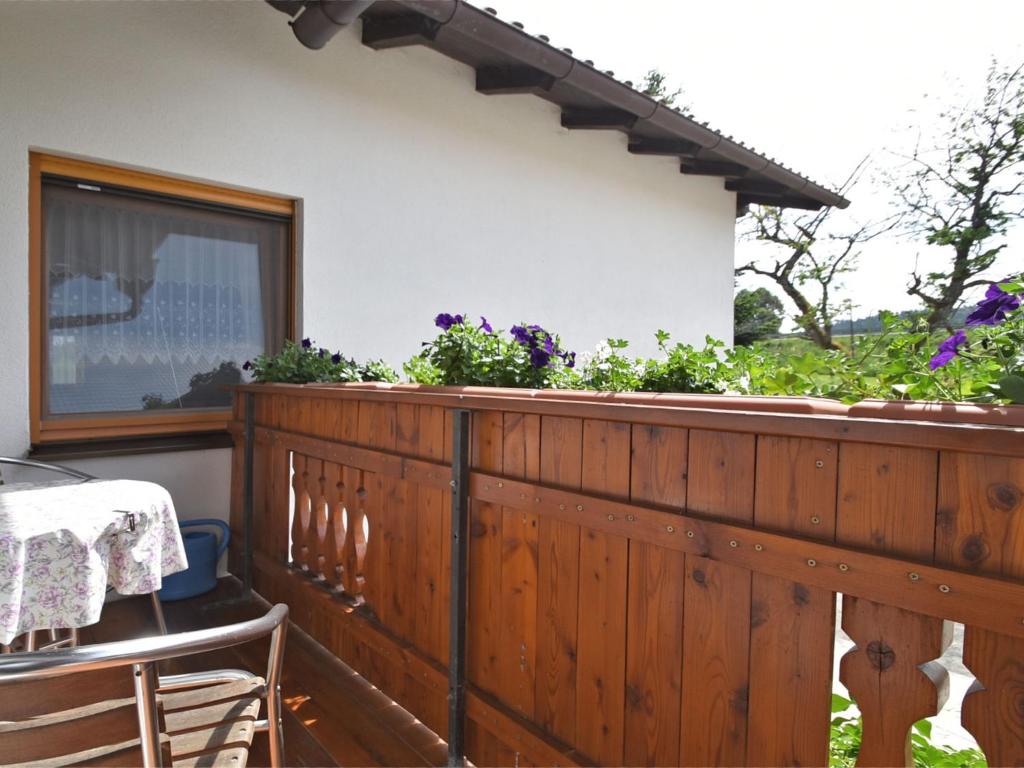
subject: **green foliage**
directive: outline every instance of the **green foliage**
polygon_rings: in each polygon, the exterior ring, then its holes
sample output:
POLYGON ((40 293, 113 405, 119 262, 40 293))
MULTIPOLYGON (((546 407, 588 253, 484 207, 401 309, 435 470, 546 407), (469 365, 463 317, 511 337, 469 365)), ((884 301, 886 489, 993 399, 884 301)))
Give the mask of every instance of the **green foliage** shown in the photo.
POLYGON ((645 362, 639 390, 651 392, 721 393, 723 389, 719 352, 725 345, 709 336, 705 340, 705 348, 699 349, 687 344, 678 343, 669 347, 670 335, 660 329, 656 335, 664 359, 652 359, 645 362))
POLYGON ((734 343, 738 345, 747 345, 778 333, 783 317, 784 308, 780 299, 764 287, 755 290, 741 289, 734 298, 734 343))
POLYGON ((638 90, 663 105, 669 107, 676 107, 676 101, 682 94, 682 90, 678 88, 672 91, 668 90, 667 76, 663 73, 656 69, 651 69, 644 76, 638 90))
MULTIPOLYGON (((559 337, 536 325, 515 325, 507 335, 495 333, 484 318, 478 327, 461 315, 439 314, 434 322, 442 331, 403 367, 408 380, 421 384, 526 388, 566 388, 615 392, 717 393, 824 397, 853 403, 865 399, 1024 403, 1024 307, 1020 307, 1024 281, 1018 277, 993 285, 968 318, 969 326, 945 341, 930 334, 923 318, 914 320, 882 312, 880 333, 859 338, 855 350, 785 347, 780 349, 775 342, 726 349, 724 343, 707 336, 702 346, 671 342, 668 332, 659 330, 656 335, 660 354, 652 358, 631 356, 625 339, 608 339, 576 366, 576 354, 562 349, 559 337)), ((278 356, 261 356, 246 366, 260 382, 291 382, 398 381, 395 373, 380 360, 362 364, 313 346, 307 338, 301 345, 288 342, 278 356)))
MULTIPOLYGON (((987 768, 987 761, 979 750, 969 748, 958 750, 946 745, 935 745, 931 739, 932 724, 925 719, 914 724, 911 730, 911 745, 915 768, 987 768)), ((863 734, 861 716, 850 711, 855 707, 854 702, 837 694, 832 694, 832 712, 834 716, 831 722, 830 733, 829 768, 854 768, 860 749, 863 734)))
POLYGON ((404 365, 406 376, 414 383, 462 386, 479 386, 541 388, 564 386, 570 365, 561 350, 559 338, 536 325, 515 326, 520 332, 519 339, 494 333, 486 323, 478 327, 462 320, 463 315, 456 315, 458 321, 443 329, 432 341, 424 342, 422 352, 404 365), (545 342, 549 342, 551 353, 541 355, 543 361, 537 359, 538 349, 543 350, 545 342))
POLYGON ((361 364, 338 353, 332 353, 323 348, 315 348, 310 339, 304 339, 301 344, 290 341, 286 341, 281 351, 274 355, 261 354, 243 367, 252 372, 253 378, 257 383, 320 383, 374 381, 398 382, 398 375, 380 359, 361 364))

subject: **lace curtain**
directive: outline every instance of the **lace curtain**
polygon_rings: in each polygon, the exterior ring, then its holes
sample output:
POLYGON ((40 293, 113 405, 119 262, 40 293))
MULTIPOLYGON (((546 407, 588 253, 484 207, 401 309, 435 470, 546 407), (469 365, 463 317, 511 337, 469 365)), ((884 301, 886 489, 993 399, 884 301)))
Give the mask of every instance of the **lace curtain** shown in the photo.
POLYGON ((241 363, 262 352, 278 348, 284 339, 289 222, 169 200, 147 198, 50 179, 43 184, 44 246, 47 297, 49 413, 72 413, 139 410, 146 408, 198 408, 226 406, 229 397, 218 386, 240 380, 241 363))

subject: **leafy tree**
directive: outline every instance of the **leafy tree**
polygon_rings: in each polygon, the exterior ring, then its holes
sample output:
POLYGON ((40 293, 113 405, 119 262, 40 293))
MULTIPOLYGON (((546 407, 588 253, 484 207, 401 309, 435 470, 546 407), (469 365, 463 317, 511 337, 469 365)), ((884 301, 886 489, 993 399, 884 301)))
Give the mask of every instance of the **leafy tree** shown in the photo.
MULTIPOLYGON (((682 89, 677 88, 673 91, 668 91, 667 76, 663 73, 656 69, 651 69, 644 76, 639 88, 641 92, 665 106, 670 107, 676 106, 676 101, 682 94, 682 89)), ((680 108, 685 108, 680 104, 680 108)))
POLYGON ((928 244, 944 247, 950 258, 943 267, 921 273, 915 269, 907 293, 920 299, 928 310, 928 328, 950 327, 950 316, 967 290, 990 282, 981 276, 993 266, 1005 243, 998 241, 1010 225, 1024 215, 1024 64, 1012 70, 1002 69, 994 61, 988 73, 985 95, 979 106, 950 109, 941 114, 947 125, 936 147, 915 149, 898 170, 888 175, 888 182, 905 217, 905 225, 911 234, 923 237, 928 244))
POLYGON ((736 294, 734 301, 734 343, 738 345, 747 345, 777 334, 781 326, 784 310, 781 300, 763 286, 754 290, 742 289, 736 294))
MULTIPOLYGON (((746 220, 750 223, 744 237, 776 246, 766 252, 770 255, 752 261, 736 269, 736 275, 753 274, 768 278, 778 285, 796 308, 795 321, 817 345, 825 349, 838 349, 832 338, 835 319, 847 305, 836 301, 835 294, 842 286, 842 277, 855 268, 860 246, 892 228, 896 222, 895 216, 879 222, 860 224, 842 220, 843 214, 835 208, 825 207, 818 211, 801 213, 770 206, 753 206, 746 220)), ((854 186, 866 166, 867 159, 861 162, 842 186, 840 192, 847 192, 854 186)))

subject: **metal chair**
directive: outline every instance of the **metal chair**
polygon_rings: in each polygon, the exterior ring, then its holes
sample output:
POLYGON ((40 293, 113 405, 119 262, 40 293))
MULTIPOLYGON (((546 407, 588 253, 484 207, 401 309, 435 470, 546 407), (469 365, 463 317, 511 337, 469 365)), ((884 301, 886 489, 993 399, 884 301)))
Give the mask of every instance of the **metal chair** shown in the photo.
POLYGON ((286 604, 278 604, 261 618, 217 628, 59 650, 0 656, 0 761, 12 765, 144 765, 228 765, 238 768, 245 765, 254 732, 268 732, 271 767, 284 765, 280 684, 288 611, 286 604), (266 678, 241 670, 220 670, 179 675, 158 676, 156 662, 227 648, 270 635, 270 645, 266 678), (266 717, 257 720, 262 700, 266 701, 266 717))
MULTIPOLYGON (((0 465, 8 465, 63 474, 87 482, 98 479, 96 477, 82 471, 62 465, 27 459, 0 456, 0 465)), ((26 632, 24 639, 24 650, 28 651, 41 650, 50 650, 63 647, 78 647, 78 632, 77 628, 70 628, 68 636, 60 638, 57 629, 49 629, 49 642, 37 647, 35 631, 26 632)), ((157 592, 152 592, 151 598, 154 614, 160 635, 167 635, 167 629, 163 610, 157 592)), ((0 473, 0 486, 4 483, 2 473, 0 473)))

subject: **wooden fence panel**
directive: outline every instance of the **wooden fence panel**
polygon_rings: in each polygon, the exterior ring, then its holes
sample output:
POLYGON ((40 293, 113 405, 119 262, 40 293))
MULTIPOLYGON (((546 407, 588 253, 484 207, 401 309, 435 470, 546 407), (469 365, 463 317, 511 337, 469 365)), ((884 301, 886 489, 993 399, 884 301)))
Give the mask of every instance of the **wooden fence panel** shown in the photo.
MULTIPOLYGON (((685 558, 678 553, 646 542, 631 540, 629 544, 629 567, 627 604, 626 681, 624 764, 636 766, 671 766, 678 765, 681 686, 683 659, 683 606, 686 577, 685 558)), ((634 424, 632 431, 630 499, 683 510, 686 505, 688 432, 682 429, 634 424)))
MULTIPOLYGON (((577 695, 577 743, 582 751, 604 765, 622 764, 624 741, 626 583, 628 564, 628 539, 587 528, 582 528, 580 541, 577 695)), ((630 429, 628 424, 587 420, 583 422, 582 489, 607 496, 629 499, 630 429)))
MULTIPOLYGON (((499 506, 472 500, 470 514, 469 585, 467 620, 467 676, 469 681, 492 694, 497 694, 499 683, 496 654, 500 639, 501 604, 501 510, 499 506)), ((499 412, 482 412, 474 415, 472 420, 471 451, 473 468, 500 473, 502 465, 503 435, 503 415, 499 412)))
MULTIPOLYGON (((935 662, 951 640, 944 621, 846 595, 843 602, 843 628, 856 644, 841 660, 841 678, 862 712, 863 737, 858 766, 913 765, 908 737, 913 723, 940 711, 946 691, 947 671, 935 662)), ((837 541, 928 561, 933 559, 936 502, 937 456, 935 451, 844 442, 840 449, 837 541)))
MULTIPOLYGON (((835 594, 831 591, 756 572, 752 580, 750 685, 748 739, 748 763, 755 765, 827 765, 832 680, 835 615, 835 594), (774 717, 758 717, 762 712, 774 712, 774 717)), ((837 447, 836 442, 769 436, 759 436, 757 446, 757 472, 753 519, 757 527, 791 531, 807 537, 833 541, 835 534, 837 447)))
MULTIPOLYGON (((500 611, 501 621, 496 666, 502 689, 502 700, 530 720, 534 716, 537 633, 538 525, 537 515, 520 508, 501 507, 501 550, 500 611)), ((540 416, 505 413, 503 425, 503 475, 536 482, 539 478, 540 452, 540 416)))
MULTIPOLYGON (((936 559, 940 563, 978 572, 1024 579, 1024 460, 943 451, 940 458, 939 491, 939 518, 937 528, 936 559)), ((965 629, 964 663, 978 679, 963 701, 962 718, 964 727, 974 735, 992 765, 1024 765, 1024 641, 970 625, 965 629)))
MULTIPOLYGON (((576 709, 580 526, 542 516, 538 521, 538 567, 537 642, 535 688, 535 720, 547 732, 569 744, 576 744, 576 709)), ((541 423, 540 479, 543 483, 579 490, 582 476, 583 421, 579 419, 543 416, 541 423)))
MULTIPOLYGON (((744 569, 700 557, 686 557, 683 653, 680 764, 733 766, 745 764, 748 709, 751 572, 744 569)), ((755 436, 750 434, 689 430, 687 505, 690 510, 723 519, 752 524, 754 508, 755 436)))
MULTIPOLYGON (((691 421, 663 409, 594 402, 589 417, 569 397, 489 399, 490 410, 473 410, 468 658, 468 755, 481 765, 819 765, 826 760, 836 590, 866 596, 844 598, 843 625, 857 645, 842 661, 841 674, 865 716, 860 765, 909 764, 909 726, 939 709, 945 673, 935 661, 949 640, 943 614, 967 621, 965 662, 980 680, 963 704, 964 720, 994 764, 1024 763, 1024 638, 1005 617, 975 609, 990 589, 1015 616, 1024 567, 1024 459, 988 456, 979 432, 918 425, 881 430, 875 444, 850 440, 876 437, 854 418, 849 432, 803 422, 786 432, 786 417, 717 413, 701 405, 691 421), (966 445, 947 451, 960 433, 966 445)), ((451 414, 442 398, 366 389, 365 395, 270 389, 255 394, 255 587, 268 598, 290 602, 294 622, 443 736, 445 727, 450 507, 451 414)), ((240 535, 244 408, 235 405, 231 524, 240 535)), ((999 433, 999 453, 1014 455, 1013 444, 999 433)))

